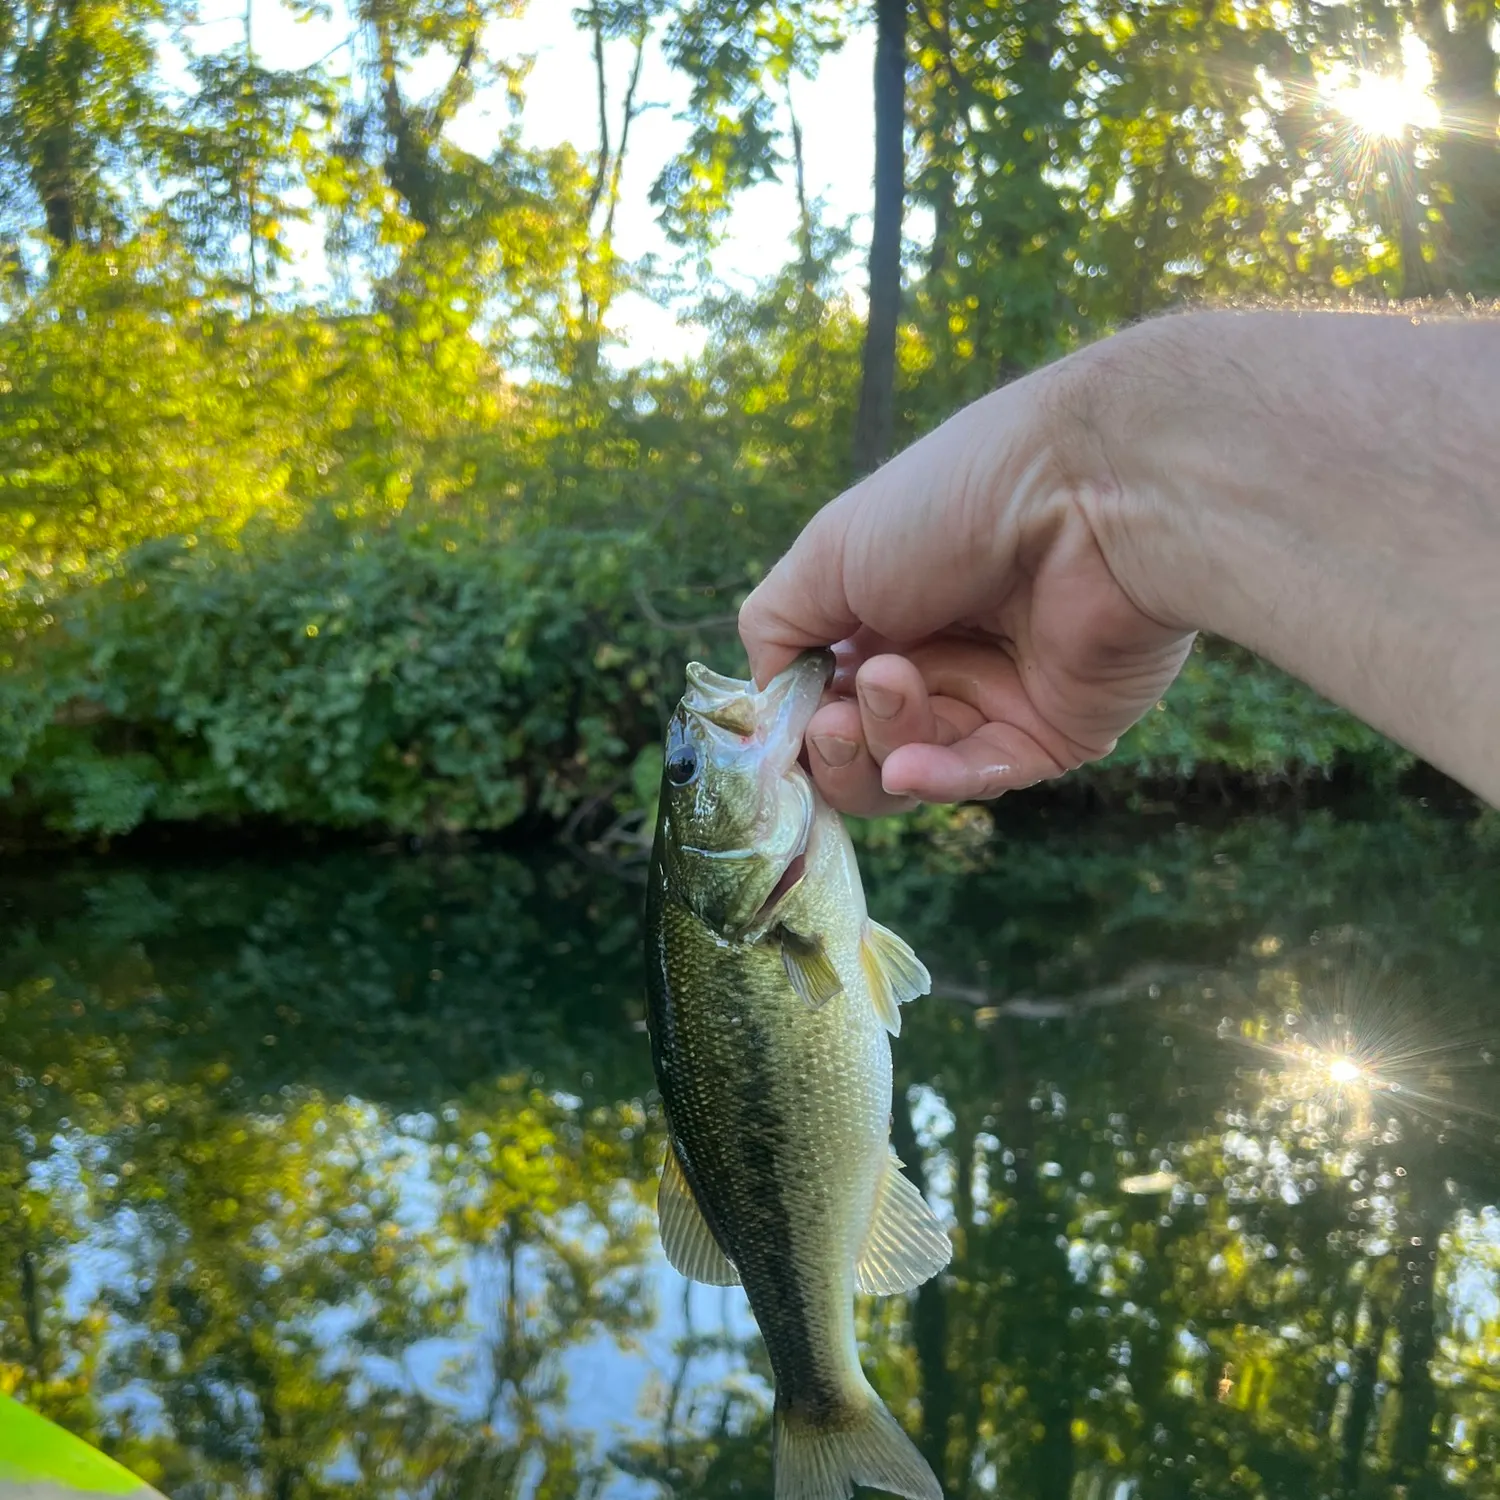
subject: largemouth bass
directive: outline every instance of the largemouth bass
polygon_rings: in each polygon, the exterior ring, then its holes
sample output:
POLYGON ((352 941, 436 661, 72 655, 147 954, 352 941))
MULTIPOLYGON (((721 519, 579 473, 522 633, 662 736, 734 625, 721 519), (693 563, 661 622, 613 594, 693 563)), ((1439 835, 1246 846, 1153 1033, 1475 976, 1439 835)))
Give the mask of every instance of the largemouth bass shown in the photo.
POLYGON ((952 1254, 948 1236, 890 1150, 891 1036, 900 1032, 899 1005, 929 991, 929 974, 902 939, 869 919, 856 859, 841 817, 823 801, 798 761, 803 735, 831 673, 831 656, 804 655, 763 690, 693 664, 666 738, 660 807, 647 899, 646 960, 653 1061, 668 1120, 669 1143, 657 1204, 668 1261, 690 1279, 713 1285, 742 1283, 768 1350, 775 1379, 774 1450, 776 1500, 847 1500, 858 1483, 918 1500, 943 1500, 940 1484, 860 1369, 853 1314, 855 1292, 898 1294, 939 1273, 952 1254))

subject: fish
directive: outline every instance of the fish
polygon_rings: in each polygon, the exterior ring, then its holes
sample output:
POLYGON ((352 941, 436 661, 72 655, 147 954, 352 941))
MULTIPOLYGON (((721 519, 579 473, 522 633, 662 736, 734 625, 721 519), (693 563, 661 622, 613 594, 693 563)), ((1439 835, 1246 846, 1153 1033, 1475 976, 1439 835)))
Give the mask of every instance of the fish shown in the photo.
POLYGON ((646 894, 645 933, 648 1032, 669 1138, 658 1195, 659 1228, 667 1260, 685 1277, 712 1286, 742 1285, 764 1340, 774 1376, 773 1455, 775 1500, 847 1500, 859 1484, 917 1500, 943 1500, 936 1475, 863 1374, 854 1325, 854 1295, 906 1293, 938 1274, 951 1259, 951 1239, 891 1148, 891 1038, 901 1031, 900 1007, 931 990, 929 972, 902 938, 870 919, 854 849, 842 817, 823 800, 799 759, 805 730, 832 675, 831 653, 805 653, 763 689, 692 662, 665 736, 659 808, 646 894))

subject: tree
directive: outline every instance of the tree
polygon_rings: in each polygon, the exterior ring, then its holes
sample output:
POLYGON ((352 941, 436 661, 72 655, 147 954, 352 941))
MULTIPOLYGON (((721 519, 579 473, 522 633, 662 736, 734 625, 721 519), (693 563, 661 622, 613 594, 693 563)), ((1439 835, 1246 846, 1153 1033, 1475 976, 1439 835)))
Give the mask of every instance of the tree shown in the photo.
POLYGON ((154 91, 158 35, 179 15, 175 0, 134 0, 124 7, 111 0, 6 0, 0 7, 0 232, 13 248, 39 211, 51 254, 118 235, 127 221, 133 170, 146 164, 150 128, 159 117, 160 99, 154 91))
POLYGON ((284 233, 289 222, 310 220, 310 210, 299 200, 311 171, 317 172, 317 141, 337 107, 334 91, 317 74, 264 69, 249 48, 248 19, 246 49, 197 57, 192 64, 193 90, 177 121, 160 126, 160 170, 177 185, 167 199, 167 214, 178 236, 202 266, 214 268, 243 285, 250 314, 259 311, 268 286, 293 257, 284 233))
POLYGON ((853 464, 858 475, 874 469, 889 455, 893 443, 896 377, 896 341, 901 299, 901 242, 905 195, 907 0, 876 0, 877 37, 874 70, 874 206, 869 267, 869 299, 859 407, 855 426, 853 464))
POLYGON ((1435 251, 1436 277, 1442 289, 1491 295, 1500 289, 1500 150, 1500 91, 1497 87, 1496 8, 1486 0, 1470 0, 1449 7, 1432 0, 1414 0, 1409 21, 1431 53, 1434 65, 1434 86, 1440 114, 1435 175, 1442 187, 1439 199, 1443 236, 1435 251))

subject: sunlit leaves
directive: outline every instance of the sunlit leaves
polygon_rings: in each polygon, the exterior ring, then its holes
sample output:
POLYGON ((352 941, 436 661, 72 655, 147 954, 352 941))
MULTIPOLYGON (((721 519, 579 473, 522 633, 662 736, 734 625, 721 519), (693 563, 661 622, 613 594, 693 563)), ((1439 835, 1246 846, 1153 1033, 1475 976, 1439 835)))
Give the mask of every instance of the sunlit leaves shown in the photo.
POLYGON ((688 118, 691 130, 686 147, 669 162, 651 191, 669 236, 682 245, 712 246, 735 194, 758 182, 777 178, 786 161, 784 137, 789 127, 783 116, 791 80, 815 76, 820 58, 840 46, 853 18, 852 7, 834 0, 697 0, 675 8, 666 28, 664 47, 668 57, 693 83, 688 118))

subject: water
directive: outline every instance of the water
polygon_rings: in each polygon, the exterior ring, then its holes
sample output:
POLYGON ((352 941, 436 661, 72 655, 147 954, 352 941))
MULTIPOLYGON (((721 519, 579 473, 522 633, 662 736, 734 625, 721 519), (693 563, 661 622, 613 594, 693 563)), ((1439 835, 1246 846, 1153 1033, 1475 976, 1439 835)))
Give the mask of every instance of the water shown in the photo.
MULTIPOLYGON (((768 1494, 767 1366, 739 1292, 687 1286, 662 1263, 651 1210, 662 1143, 638 983, 637 887, 565 859, 356 853, 296 862, 86 863, 0 875, 0 1383, 105 1446, 180 1500, 199 1497, 711 1497, 768 1494)), ((1198 827, 1139 819, 983 841, 977 824, 928 843, 866 851, 872 908, 927 958, 942 992, 910 1008, 896 1054, 895 1140, 954 1230, 952 1273, 909 1298, 866 1303, 859 1314, 867 1368, 957 1496, 1087 1500, 1188 1496, 1500 1496, 1500 875, 1484 832, 1407 807, 1370 822, 1319 815, 1198 827)))

